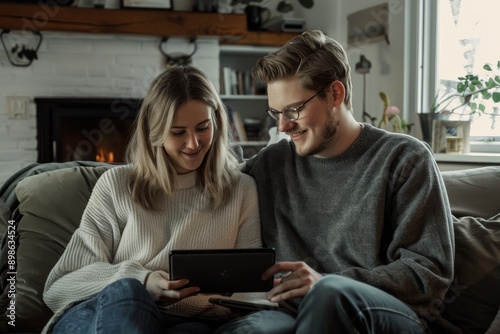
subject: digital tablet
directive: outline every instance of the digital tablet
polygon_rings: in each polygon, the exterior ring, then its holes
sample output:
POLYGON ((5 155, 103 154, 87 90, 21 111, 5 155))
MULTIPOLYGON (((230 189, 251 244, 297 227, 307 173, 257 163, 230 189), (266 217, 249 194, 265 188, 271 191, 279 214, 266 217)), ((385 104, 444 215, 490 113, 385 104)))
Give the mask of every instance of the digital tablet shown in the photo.
POLYGON ((170 251, 169 257, 170 265, 170 280, 176 280, 186 278, 190 280, 188 286, 198 286, 200 289, 200 293, 222 293, 245 292, 266 292, 273 288, 273 278, 263 281, 261 277, 265 270, 272 266, 275 262, 275 252, 273 248, 257 248, 255 249, 231 249, 175 250, 170 251))

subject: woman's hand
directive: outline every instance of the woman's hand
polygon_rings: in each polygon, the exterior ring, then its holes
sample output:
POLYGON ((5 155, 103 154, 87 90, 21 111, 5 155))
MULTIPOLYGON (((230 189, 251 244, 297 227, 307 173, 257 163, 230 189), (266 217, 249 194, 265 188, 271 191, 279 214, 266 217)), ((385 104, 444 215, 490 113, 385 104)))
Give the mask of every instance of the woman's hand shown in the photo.
POLYGON ((153 271, 147 277, 145 283, 145 287, 155 301, 164 305, 172 304, 192 295, 196 295, 199 291, 199 287, 190 287, 182 289, 188 282, 187 278, 174 281, 169 281, 169 274, 163 271, 153 271))
POLYGON ((275 279, 275 287, 269 291, 268 296, 272 302, 277 302, 297 297, 304 297, 312 287, 322 276, 304 262, 278 262, 264 272, 261 279, 266 280, 273 277, 277 272, 288 272, 282 279, 275 279))

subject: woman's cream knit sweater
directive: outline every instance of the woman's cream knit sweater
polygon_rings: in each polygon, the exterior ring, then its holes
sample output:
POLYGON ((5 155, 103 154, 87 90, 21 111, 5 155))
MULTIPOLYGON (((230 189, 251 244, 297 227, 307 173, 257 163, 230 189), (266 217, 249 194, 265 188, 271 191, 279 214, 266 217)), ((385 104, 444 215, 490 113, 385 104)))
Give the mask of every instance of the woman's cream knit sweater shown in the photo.
MULTIPOLYGON (((249 175, 241 174, 230 199, 223 205, 214 210, 210 200, 196 184, 196 172, 180 175, 174 195, 162 198, 164 210, 158 211, 146 210, 132 200, 127 187, 127 178, 131 171, 131 166, 120 166, 111 169, 102 175, 96 184, 82 218, 80 227, 76 230, 64 253, 49 275, 44 289, 44 302, 56 313, 50 324, 66 310, 77 302, 90 298, 111 283, 122 278, 135 278, 144 283, 146 276, 152 271, 159 270, 168 271, 169 265, 168 255, 170 250, 176 249, 252 248, 261 246, 261 236, 257 196, 255 183, 249 175)), ((198 295, 184 300, 165 308, 164 312, 176 315, 195 316, 215 312, 214 305, 207 302, 208 296, 198 295)))

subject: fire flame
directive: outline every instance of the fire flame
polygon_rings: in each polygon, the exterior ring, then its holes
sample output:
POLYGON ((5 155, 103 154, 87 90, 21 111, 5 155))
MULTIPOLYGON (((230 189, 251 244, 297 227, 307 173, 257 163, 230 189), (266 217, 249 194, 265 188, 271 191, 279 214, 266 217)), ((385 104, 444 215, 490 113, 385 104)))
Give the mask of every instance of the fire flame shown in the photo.
POLYGON ((97 152, 95 159, 98 162, 114 162, 114 155, 113 151, 108 152, 105 150, 101 148, 99 148, 98 147, 97 152))

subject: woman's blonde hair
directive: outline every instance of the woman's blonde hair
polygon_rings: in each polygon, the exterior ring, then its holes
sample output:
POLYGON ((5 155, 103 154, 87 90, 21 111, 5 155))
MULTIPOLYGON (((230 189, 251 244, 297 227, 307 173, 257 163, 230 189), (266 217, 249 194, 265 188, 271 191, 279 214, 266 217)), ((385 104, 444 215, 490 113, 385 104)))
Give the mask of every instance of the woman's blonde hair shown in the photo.
POLYGON ((181 105, 189 101, 202 101, 212 108, 213 137, 212 143, 201 165, 197 171, 197 183, 213 201, 215 207, 224 202, 230 194, 236 179, 239 175, 238 164, 236 159, 231 150, 229 136, 229 124, 226 110, 219 97, 213 85, 201 71, 191 66, 179 66, 167 69, 153 81, 143 101, 136 121, 133 135, 127 148, 126 159, 132 165, 133 171, 129 180, 129 187, 133 200, 148 209, 160 209, 162 194, 170 195, 174 193, 177 174, 163 146, 168 139, 175 113, 181 105))
MULTIPOLYGON (((344 102, 348 109, 352 109, 351 100, 352 91, 351 76, 351 70, 346 53, 341 44, 329 37, 319 30, 309 30, 292 38, 282 47, 276 51, 265 56, 258 60, 257 64, 252 70, 252 75, 260 81, 266 84, 278 80, 288 79, 294 77, 299 79, 303 87, 315 91, 319 91, 328 86, 335 80, 339 80, 345 86, 345 95, 344 102)), ((324 97, 324 92, 319 95, 324 97)))

